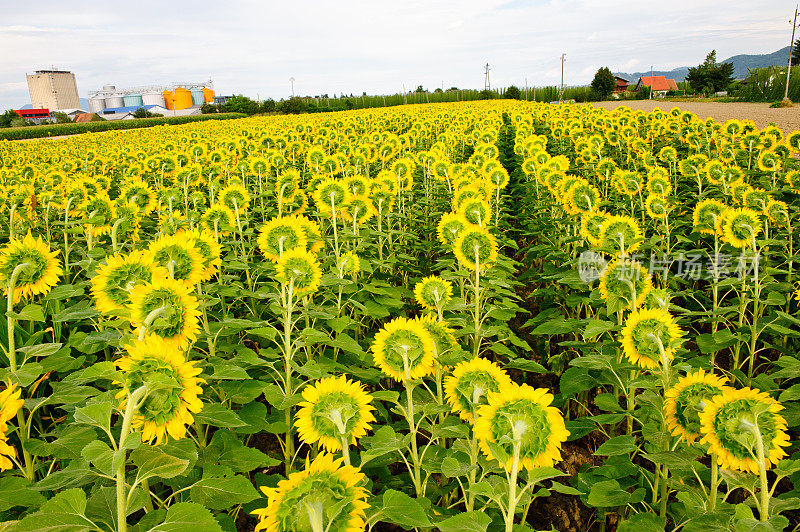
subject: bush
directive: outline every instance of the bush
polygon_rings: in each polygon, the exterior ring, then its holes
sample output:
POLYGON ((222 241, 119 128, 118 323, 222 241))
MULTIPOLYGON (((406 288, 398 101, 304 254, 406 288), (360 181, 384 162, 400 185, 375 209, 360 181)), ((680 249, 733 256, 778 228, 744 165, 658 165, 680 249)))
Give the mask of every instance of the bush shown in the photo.
POLYGON ((203 115, 157 118, 148 118, 136 120, 102 121, 95 121, 83 123, 54 124, 26 127, 13 127, 0 132, 0 140, 15 140, 70 135, 92 132, 133 129, 163 125, 174 125, 209 120, 220 120, 241 118, 246 115, 234 113, 226 114, 203 115))
POLYGON ((513 99, 517 100, 521 99, 521 92, 519 88, 513 85, 507 88, 503 94, 503 98, 508 99, 513 99))
POLYGON ((485 90, 480 91, 476 99, 481 100, 490 100, 495 98, 495 92, 488 89, 483 89, 485 90))
POLYGON ((200 108, 202 114, 207 114, 218 113, 219 111, 218 107, 216 105, 209 103, 204 103, 200 108))

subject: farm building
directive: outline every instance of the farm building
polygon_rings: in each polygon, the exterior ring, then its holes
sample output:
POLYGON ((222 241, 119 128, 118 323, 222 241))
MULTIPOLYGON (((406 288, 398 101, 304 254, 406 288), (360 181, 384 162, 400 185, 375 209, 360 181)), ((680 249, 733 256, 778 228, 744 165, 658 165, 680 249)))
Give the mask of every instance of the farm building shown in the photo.
POLYGON ((669 90, 678 90, 677 84, 674 79, 668 79, 663 76, 645 76, 640 77, 635 87, 637 91, 643 87, 650 87, 654 96, 664 97, 669 90))
POLYGON ((614 76, 616 84, 613 94, 619 95, 627 90, 630 83, 630 81, 624 78, 618 76, 614 76))
MULTIPOLYGON (((134 114, 140 107, 151 113, 165 115, 169 112, 165 107, 157 105, 139 105, 137 106, 128 106, 108 108, 102 110, 98 115, 109 119, 109 115, 128 114, 134 114)), ((111 119, 119 119, 112 116, 111 119)))
POLYGON ((32 122, 36 124, 41 124, 42 122, 49 121, 51 117, 49 109, 43 108, 34 108, 32 109, 27 109, 13 110, 17 115, 29 122, 32 122))

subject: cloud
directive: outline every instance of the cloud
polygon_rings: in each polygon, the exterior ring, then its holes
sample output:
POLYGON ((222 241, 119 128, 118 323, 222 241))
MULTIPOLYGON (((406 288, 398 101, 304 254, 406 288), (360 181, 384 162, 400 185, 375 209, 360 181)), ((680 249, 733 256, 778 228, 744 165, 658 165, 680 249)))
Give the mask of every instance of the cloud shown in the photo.
POLYGON ((446 0, 350 0, 346 8, 317 0, 276 3, 259 0, 227 0, 224 5, 208 0, 195 0, 191 3, 137 0, 134 16, 115 2, 39 0, 35 2, 5 2, 0 23, 0 49, 8 51, 0 62, 0 110, 29 103, 24 73, 52 65, 74 71, 81 97, 109 82, 119 87, 213 79, 218 93, 278 98, 290 95, 289 77, 295 77, 297 94, 392 93, 421 84, 429 89, 440 86, 483 87, 483 64, 492 64, 492 86, 523 85, 527 77, 529 86, 558 84, 561 74, 560 55, 566 51, 565 80, 568 84, 588 83, 599 65, 621 70, 648 67, 652 63, 656 69, 698 64, 713 47, 721 59, 740 53, 768 53, 787 45, 785 14, 781 6, 742 0, 676 0, 657 6, 636 0, 463 0, 456 5, 446 0))

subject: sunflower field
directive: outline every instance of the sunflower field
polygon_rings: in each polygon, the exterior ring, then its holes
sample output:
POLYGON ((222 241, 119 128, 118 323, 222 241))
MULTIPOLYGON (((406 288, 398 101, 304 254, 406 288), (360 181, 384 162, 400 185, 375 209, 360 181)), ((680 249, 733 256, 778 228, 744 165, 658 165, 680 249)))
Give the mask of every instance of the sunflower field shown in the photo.
POLYGON ((494 101, 421 105, 325 114, 222 120, 28 142, 0 142, 0 276, 7 326, 0 329, 0 522, 8 531, 278 531, 282 532, 603 530, 648 531, 797 530, 800 525, 800 371, 796 231, 800 186, 800 135, 736 120, 720 123, 680 111, 608 111, 588 106, 494 101))

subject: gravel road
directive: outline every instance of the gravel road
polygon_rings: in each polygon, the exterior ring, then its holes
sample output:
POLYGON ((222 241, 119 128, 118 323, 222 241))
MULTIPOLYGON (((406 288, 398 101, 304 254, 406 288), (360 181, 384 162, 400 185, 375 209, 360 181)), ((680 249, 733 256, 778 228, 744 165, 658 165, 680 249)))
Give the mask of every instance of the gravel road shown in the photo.
POLYGON ((800 129, 800 103, 791 108, 770 108, 768 103, 733 103, 711 102, 679 102, 652 100, 636 100, 621 102, 600 102, 592 104, 609 110, 624 105, 636 110, 649 111, 657 107, 663 111, 667 111, 676 106, 685 111, 689 111, 704 119, 710 116, 718 121, 723 122, 731 118, 744 119, 752 119, 760 129, 774 122, 785 133, 800 129))

